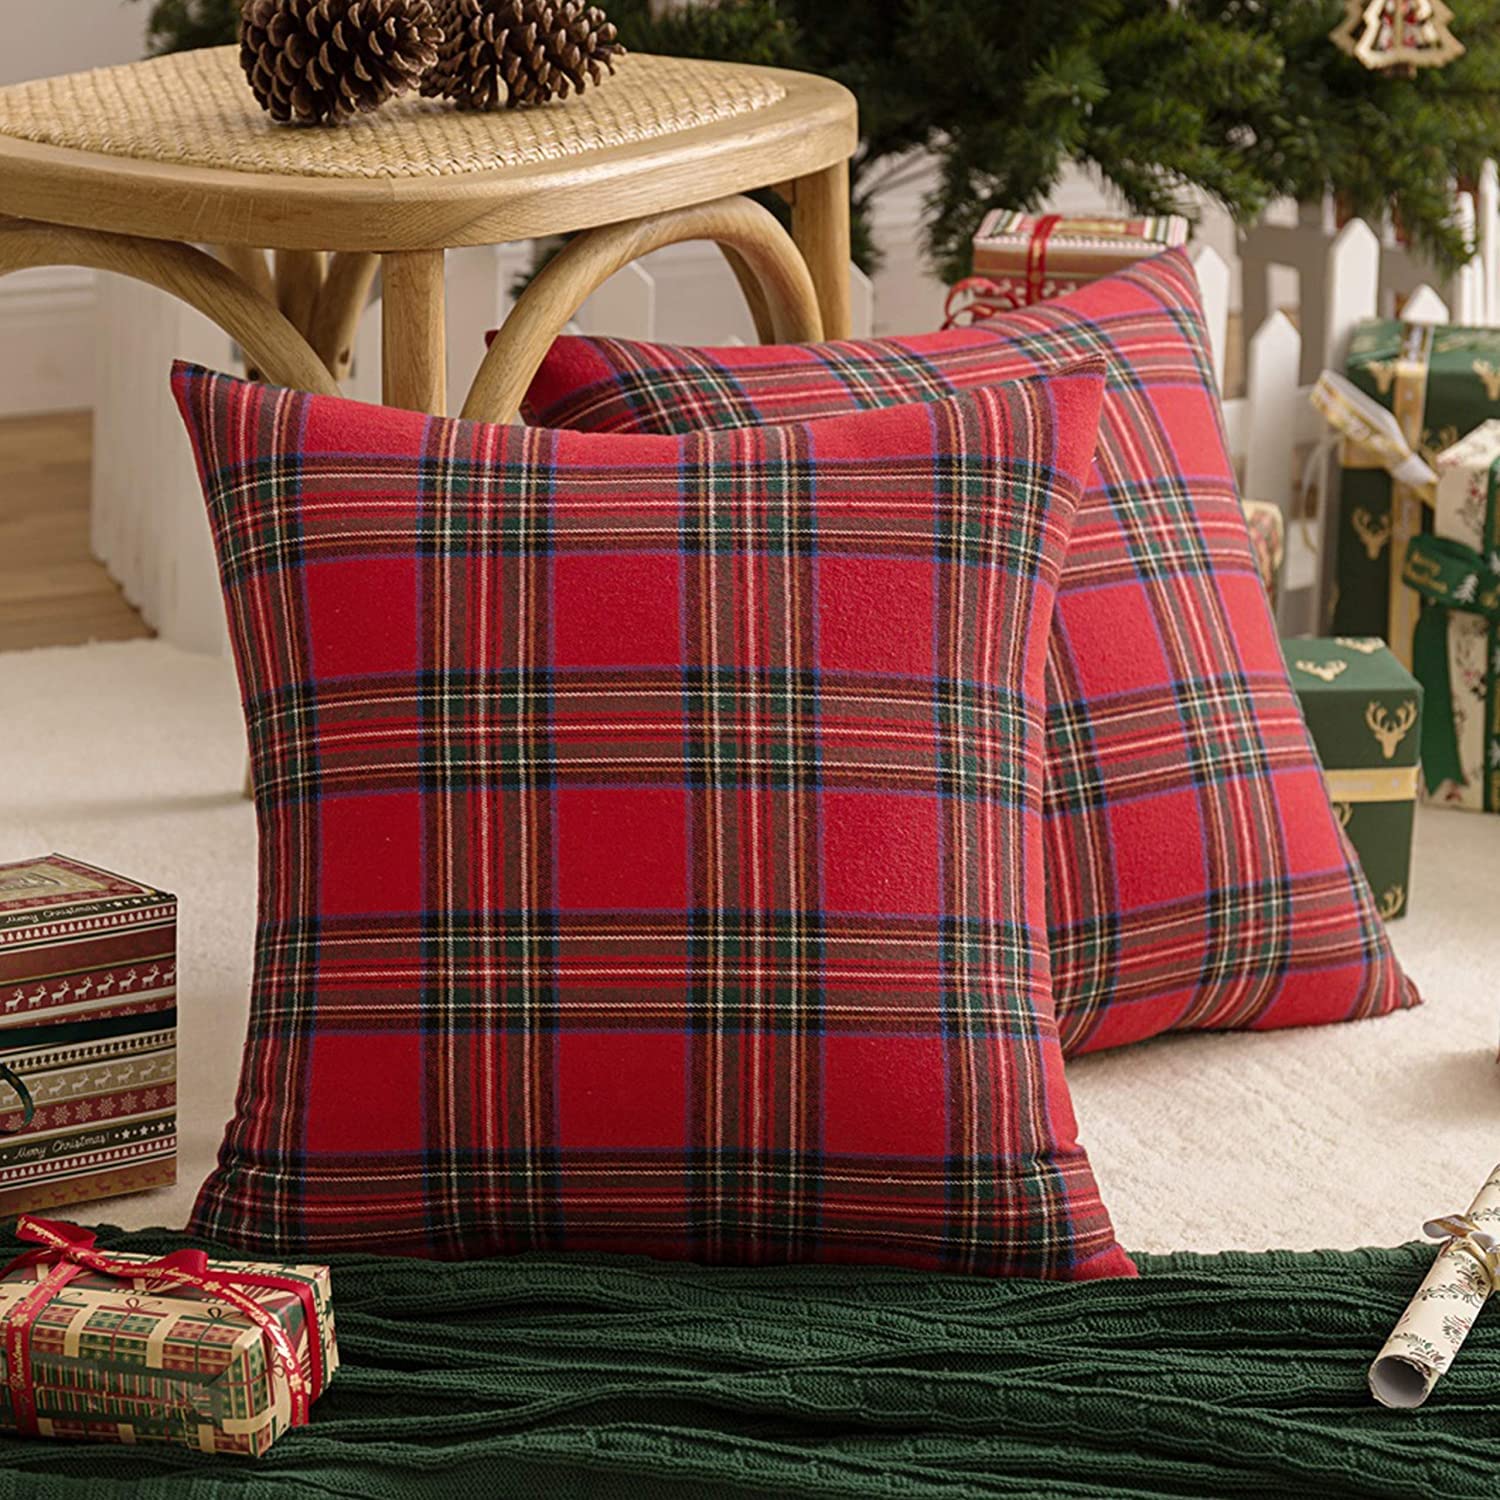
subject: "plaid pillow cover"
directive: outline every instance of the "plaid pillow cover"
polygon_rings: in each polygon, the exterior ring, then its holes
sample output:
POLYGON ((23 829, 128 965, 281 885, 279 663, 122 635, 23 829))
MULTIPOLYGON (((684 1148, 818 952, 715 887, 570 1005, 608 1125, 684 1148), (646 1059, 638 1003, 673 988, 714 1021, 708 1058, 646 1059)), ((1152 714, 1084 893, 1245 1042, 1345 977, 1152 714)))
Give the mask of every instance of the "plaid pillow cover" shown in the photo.
POLYGON ((1103 374, 1098 365, 998 391, 783 429, 624 439, 447 421, 266 388, 180 365, 174 378, 209 503, 253 747, 262 883, 253 1011, 235 1118, 193 1214, 195 1231, 260 1253, 349 1248, 449 1256, 548 1249, 637 1252, 723 1262, 868 1261, 976 1272, 1067 1277, 1130 1274, 1077 1139, 1049 997, 1040 811, 1043 670, 1055 583, 1095 436, 1103 374))
POLYGON ((559 339, 531 386, 527 416, 541 425, 609 432, 667 432, 790 421, 943 396, 1096 355, 1109 370, 1097 455, 1061 579, 1049 657, 1045 816, 1053 991, 1065 1051, 1078 1054, 1180 1028, 1261 1028, 1351 1020, 1417 1004, 1418 996, 1394 958, 1366 882, 1333 814, 1277 642, 1226 452, 1195 276, 1186 254, 1173 250, 1066 296, 949 333, 813 346, 688 349, 601 339, 559 339))

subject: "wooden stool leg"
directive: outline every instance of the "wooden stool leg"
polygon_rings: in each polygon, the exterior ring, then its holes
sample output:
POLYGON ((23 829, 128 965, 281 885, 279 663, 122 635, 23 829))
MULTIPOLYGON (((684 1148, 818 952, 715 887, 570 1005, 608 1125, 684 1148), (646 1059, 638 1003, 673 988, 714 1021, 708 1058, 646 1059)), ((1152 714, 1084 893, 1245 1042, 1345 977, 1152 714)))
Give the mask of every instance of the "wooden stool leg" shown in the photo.
POLYGON ((446 413, 445 258, 443 251, 416 251, 385 254, 382 259, 383 293, 383 380, 386 405, 438 415, 446 413))
POLYGON ((792 183, 792 235, 808 266, 820 303, 825 339, 846 339, 851 336, 850 239, 848 162, 841 162, 792 183))

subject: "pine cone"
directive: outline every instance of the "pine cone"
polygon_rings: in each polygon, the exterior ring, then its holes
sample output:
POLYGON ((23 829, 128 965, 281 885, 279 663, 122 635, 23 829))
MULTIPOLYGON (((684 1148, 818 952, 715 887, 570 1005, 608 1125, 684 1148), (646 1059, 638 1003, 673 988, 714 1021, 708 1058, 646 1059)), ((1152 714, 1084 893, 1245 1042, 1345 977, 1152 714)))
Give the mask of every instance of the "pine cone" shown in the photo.
POLYGON ((304 124, 337 123, 358 112, 368 112, 416 85, 437 60, 442 34, 430 0, 244 0, 240 30, 241 62, 256 98, 276 121, 304 124))
POLYGON ((597 85, 626 49, 618 42, 616 28, 599 8, 579 0, 440 0, 438 19, 444 33, 437 64, 422 82, 423 95, 453 99, 461 108, 479 110, 536 105, 584 91, 590 81, 597 85))

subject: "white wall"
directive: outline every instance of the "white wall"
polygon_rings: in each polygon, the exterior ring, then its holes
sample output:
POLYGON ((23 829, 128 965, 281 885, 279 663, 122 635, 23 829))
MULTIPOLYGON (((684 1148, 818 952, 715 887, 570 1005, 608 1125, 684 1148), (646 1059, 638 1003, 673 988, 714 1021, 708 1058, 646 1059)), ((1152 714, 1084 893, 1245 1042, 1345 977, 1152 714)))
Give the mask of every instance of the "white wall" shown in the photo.
MULTIPOLYGON (((87 407, 93 403, 95 364, 94 339, 97 305, 94 274, 69 268, 45 268, 0 278, 0 414, 87 407)), ((151 0, 0 0, 0 21, 5 22, 5 44, 0 49, 0 85, 128 61, 142 55, 151 0)))
POLYGON ((5 21, 5 45, 0 50, 0 85, 128 61, 142 55, 151 0, 0 0, 0 17, 5 21))

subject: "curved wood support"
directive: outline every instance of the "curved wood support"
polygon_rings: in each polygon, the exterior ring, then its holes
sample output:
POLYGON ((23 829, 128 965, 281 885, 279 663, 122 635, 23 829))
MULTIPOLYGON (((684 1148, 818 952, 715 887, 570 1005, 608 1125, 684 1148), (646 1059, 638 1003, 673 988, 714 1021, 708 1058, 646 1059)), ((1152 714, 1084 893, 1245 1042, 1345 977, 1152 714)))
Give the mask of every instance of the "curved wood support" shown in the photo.
POLYGON ((323 252, 300 250, 277 250, 274 254, 275 280, 277 305, 297 329, 306 335, 310 329, 314 312, 325 278, 326 256, 323 252))
POLYGON ((322 395, 339 395, 338 385, 311 347, 277 308, 249 287, 238 275, 206 252, 181 244, 15 219, 0 219, 0 274, 47 265, 71 265, 126 275, 154 286, 194 307, 235 339, 268 381, 322 395))
POLYGON ((514 422, 523 396, 548 349, 586 298, 614 273, 652 250, 683 241, 708 239, 734 251, 763 294, 770 331, 778 342, 810 342, 822 339, 823 326, 812 278, 800 252, 772 214, 748 198, 735 196, 588 231, 572 240, 529 285, 495 338, 466 401, 462 416, 476 420, 514 422))
POLYGON ((758 340, 762 345, 776 342, 770 310, 760 283, 743 258, 731 245, 724 244, 719 247, 736 279, 751 315, 758 340))
POLYGON ((332 256, 311 321, 310 338, 313 348, 336 379, 346 376, 352 363, 353 345, 379 266, 379 257, 371 252, 339 252, 332 256))
POLYGON ((255 291, 270 301, 275 301, 276 295, 274 278, 264 250, 238 245, 215 246, 215 252, 220 259, 255 291))

